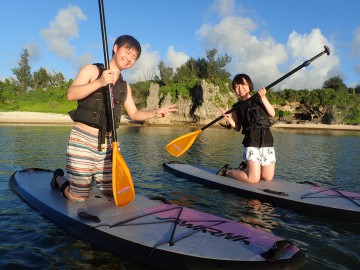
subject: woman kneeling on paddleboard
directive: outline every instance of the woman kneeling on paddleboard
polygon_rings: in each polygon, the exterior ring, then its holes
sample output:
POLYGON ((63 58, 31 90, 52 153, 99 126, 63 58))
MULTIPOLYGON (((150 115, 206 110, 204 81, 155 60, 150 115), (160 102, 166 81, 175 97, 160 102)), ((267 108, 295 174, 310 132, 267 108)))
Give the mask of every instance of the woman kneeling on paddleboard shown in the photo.
POLYGON ((106 70, 102 64, 88 64, 81 68, 77 76, 68 90, 67 97, 69 101, 78 100, 78 105, 77 109, 69 113, 75 123, 70 135, 67 151, 66 166, 68 180, 64 176, 63 169, 56 169, 51 184, 51 188, 60 188, 63 196, 75 201, 86 201, 94 181, 102 192, 112 195, 112 146, 113 136, 111 129, 109 113, 106 109, 106 87, 111 83, 113 108, 116 129, 119 125, 123 106, 131 120, 142 121, 155 117, 165 117, 177 110, 175 104, 149 111, 139 111, 136 107, 130 86, 122 78, 121 71, 132 67, 141 54, 141 47, 139 43, 133 36, 124 35, 117 38, 113 46, 113 56, 110 62, 110 69, 106 70))
POLYGON ((262 87, 257 94, 251 97, 250 93, 253 89, 253 84, 251 78, 245 74, 239 74, 234 77, 232 84, 234 90, 241 99, 238 103, 234 104, 236 108, 231 114, 224 114, 228 110, 223 110, 223 115, 227 120, 234 130, 238 131, 242 130, 242 132, 245 136, 242 143, 244 146, 243 161, 237 169, 232 169, 229 164, 225 164, 218 174, 236 179, 242 181, 250 183, 256 183, 262 180, 270 181, 274 178, 276 160, 272 134, 270 130, 271 123, 270 118, 275 116, 275 110, 266 97, 266 88, 262 87))

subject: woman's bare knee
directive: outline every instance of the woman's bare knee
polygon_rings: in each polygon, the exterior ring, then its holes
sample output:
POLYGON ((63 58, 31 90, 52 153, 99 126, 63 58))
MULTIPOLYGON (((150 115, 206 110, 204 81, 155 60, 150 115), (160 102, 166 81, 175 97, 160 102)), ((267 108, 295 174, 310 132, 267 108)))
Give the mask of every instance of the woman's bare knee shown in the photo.
POLYGON ((255 184, 259 182, 260 180, 260 178, 258 177, 248 177, 248 182, 247 180, 248 183, 255 184))
POLYGON ((262 177, 262 180, 268 181, 272 181, 273 179, 273 177, 262 177))

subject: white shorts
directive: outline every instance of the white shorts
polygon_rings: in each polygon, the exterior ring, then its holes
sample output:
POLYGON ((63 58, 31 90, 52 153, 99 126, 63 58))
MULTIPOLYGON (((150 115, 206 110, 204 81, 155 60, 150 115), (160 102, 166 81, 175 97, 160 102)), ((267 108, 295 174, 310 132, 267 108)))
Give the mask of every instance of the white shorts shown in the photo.
POLYGON ((261 165, 264 166, 272 164, 276 162, 275 151, 274 147, 260 147, 262 148, 254 147, 245 147, 244 150, 243 156, 243 160, 253 161, 257 162, 261 165))

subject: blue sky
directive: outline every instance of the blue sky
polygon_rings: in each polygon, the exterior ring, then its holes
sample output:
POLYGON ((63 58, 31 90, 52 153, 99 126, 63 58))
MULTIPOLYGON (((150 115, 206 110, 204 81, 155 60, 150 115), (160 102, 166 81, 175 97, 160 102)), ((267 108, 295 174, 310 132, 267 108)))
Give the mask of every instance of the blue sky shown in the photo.
MULTIPOLYGON (((104 0, 105 14, 109 52, 116 37, 123 34, 130 34, 137 38, 142 46, 142 55, 134 67, 123 74, 130 83, 153 78, 158 73, 157 66, 160 60, 175 68, 191 57, 196 58, 206 57, 206 51, 213 48, 218 49, 220 54, 228 53, 233 59, 226 68, 233 76, 238 73, 247 73, 253 78, 256 87, 268 85, 283 75, 324 50, 324 44, 331 49, 331 56, 323 56, 276 86, 275 89, 312 89, 321 88, 325 80, 333 76, 340 75, 348 87, 360 85, 360 0, 305 0, 299 1, 271 0, 150 0, 125 1, 119 0, 104 0)), ((0 20, 2 40, 0 54, 0 80, 13 76, 11 69, 16 67, 23 49, 28 48, 30 55, 30 64, 33 72, 44 66, 49 72, 61 72, 67 79, 74 78, 82 65, 97 62, 104 62, 98 4, 97 0, 14 0, 2 2, 0 20)))

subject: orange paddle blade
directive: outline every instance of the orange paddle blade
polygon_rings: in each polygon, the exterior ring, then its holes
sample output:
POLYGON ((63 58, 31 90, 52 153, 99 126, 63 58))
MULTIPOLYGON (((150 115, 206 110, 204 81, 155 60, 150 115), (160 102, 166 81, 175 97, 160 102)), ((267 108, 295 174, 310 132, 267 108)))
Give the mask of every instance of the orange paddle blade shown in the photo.
POLYGON ((197 137, 202 131, 201 129, 196 131, 195 131, 182 136, 176 139, 175 139, 168 144, 167 143, 166 149, 170 154, 176 157, 180 156, 181 155, 189 149, 197 137))
POLYGON ((112 151, 112 184, 114 200, 116 205, 120 207, 124 206, 134 200, 135 196, 135 191, 130 171, 125 161, 119 151, 118 146, 118 142, 113 142, 112 151))

